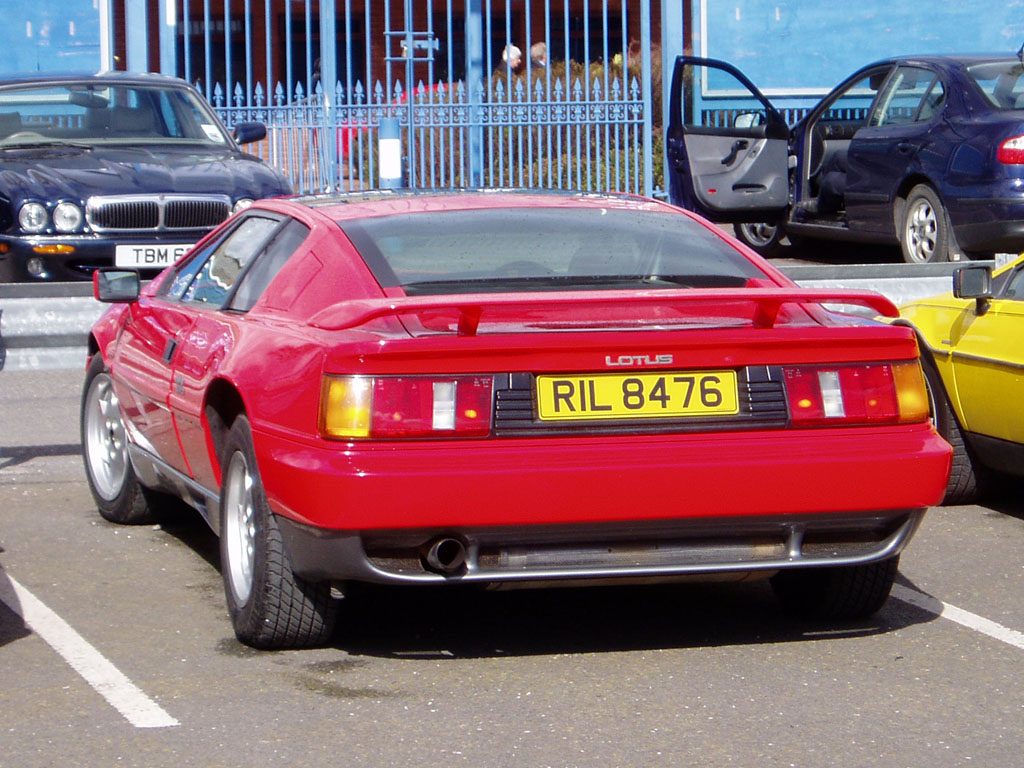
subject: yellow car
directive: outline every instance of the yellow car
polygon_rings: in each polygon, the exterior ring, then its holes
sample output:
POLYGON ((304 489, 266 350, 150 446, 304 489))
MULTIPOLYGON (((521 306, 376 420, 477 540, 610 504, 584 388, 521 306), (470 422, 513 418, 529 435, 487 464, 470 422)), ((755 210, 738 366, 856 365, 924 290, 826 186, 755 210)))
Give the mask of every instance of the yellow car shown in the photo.
POLYGON ((937 430, 954 448, 953 464, 944 504, 968 503, 975 497, 986 469, 1024 476, 1024 255, 994 272, 989 267, 967 266, 954 272, 952 293, 920 300, 901 308, 901 320, 895 321, 912 326, 918 334, 937 430))

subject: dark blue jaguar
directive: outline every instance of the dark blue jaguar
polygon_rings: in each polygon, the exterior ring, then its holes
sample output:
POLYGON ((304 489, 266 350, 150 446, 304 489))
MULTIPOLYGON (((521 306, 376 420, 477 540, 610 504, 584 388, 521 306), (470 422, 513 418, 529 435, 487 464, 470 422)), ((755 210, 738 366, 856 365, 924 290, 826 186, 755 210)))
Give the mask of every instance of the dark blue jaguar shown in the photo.
POLYGON ((282 176, 237 146, 265 138, 266 130, 261 123, 239 123, 230 134, 196 90, 183 81, 161 75, 110 73, 98 75, 21 78, 0 81, 0 282, 88 280, 95 268, 114 265, 145 270, 166 267, 218 223, 258 198, 289 194, 290 188, 282 176))
POLYGON ((720 222, 735 222, 737 237, 767 256, 777 251, 782 236, 899 244, 907 262, 940 261, 1024 250, 1024 63, 1017 55, 900 57, 877 62, 859 70, 834 89, 790 129, 784 117, 740 71, 725 62, 680 56, 674 71, 670 125, 667 134, 671 201, 720 222))

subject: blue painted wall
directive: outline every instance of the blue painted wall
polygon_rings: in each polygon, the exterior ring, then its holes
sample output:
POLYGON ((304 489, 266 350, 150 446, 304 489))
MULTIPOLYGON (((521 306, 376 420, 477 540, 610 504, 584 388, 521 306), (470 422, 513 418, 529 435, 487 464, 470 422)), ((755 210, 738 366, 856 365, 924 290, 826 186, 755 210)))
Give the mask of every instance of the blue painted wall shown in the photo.
POLYGON ((100 65, 99 8, 95 0, 0 0, 0 16, 4 25, 3 44, 4 52, 0 59, 0 74, 42 71, 96 71, 100 65))
POLYGON ((924 0, 861 0, 857 2, 838 2, 834 0, 703 0, 694 3, 693 49, 696 54, 729 61, 740 68, 766 95, 803 94, 806 98, 788 99, 777 106, 797 105, 801 102, 813 102, 860 66, 881 58, 903 54, 993 52, 1015 52, 1024 42, 1024 0, 1003 0, 996 2, 928 2, 924 0))

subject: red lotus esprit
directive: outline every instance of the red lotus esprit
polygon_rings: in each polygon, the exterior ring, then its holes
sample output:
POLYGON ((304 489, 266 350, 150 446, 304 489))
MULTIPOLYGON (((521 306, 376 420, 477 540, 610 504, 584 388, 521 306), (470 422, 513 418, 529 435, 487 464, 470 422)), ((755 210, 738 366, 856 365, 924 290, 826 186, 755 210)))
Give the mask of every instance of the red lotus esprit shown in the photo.
POLYGON ((885 603, 900 555, 928 507, 942 500, 951 450, 933 429, 914 334, 866 317, 897 314, 889 300, 868 292, 800 289, 770 265, 696 216, 666 204, 630 196, 481 192, 441 194, 386 193, 263 201, 229 220, 143 290, 135 273, 101 269, 93 280, 97 299, 115 303, 92 329, 81 413, 85 469, 101 515, 117 523, 149 522, 171 494, 192 504, 219 535, 227 605, 238 638, 258 648, 296 647, 326 642, 338 617, 337 591, 354 582, 424 585, 609 581, 725 574, 769 576, 784 606, 831 619, 866 616, 885 603))

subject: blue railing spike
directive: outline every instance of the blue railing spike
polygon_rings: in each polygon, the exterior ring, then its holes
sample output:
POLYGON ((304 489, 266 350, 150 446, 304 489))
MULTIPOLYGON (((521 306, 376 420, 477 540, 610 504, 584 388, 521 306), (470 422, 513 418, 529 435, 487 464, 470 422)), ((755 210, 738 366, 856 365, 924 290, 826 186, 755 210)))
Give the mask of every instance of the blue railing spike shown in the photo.
POLYGON ((220 82, 214 84, 213 94, 214 104, 217 107, 223 107, 224 101, 224 96, 222 88, 220 82))
POLYGON ((305 93, 302 86, 302 82, 297 82, 294 91, 295 100, 300 102, 304 99, 305 93))
POLYGON ((279 80, 276 86, 274 92, 274 99, 277 106, 280 107, 284 102, 285 94, 283 86, 279 80))

